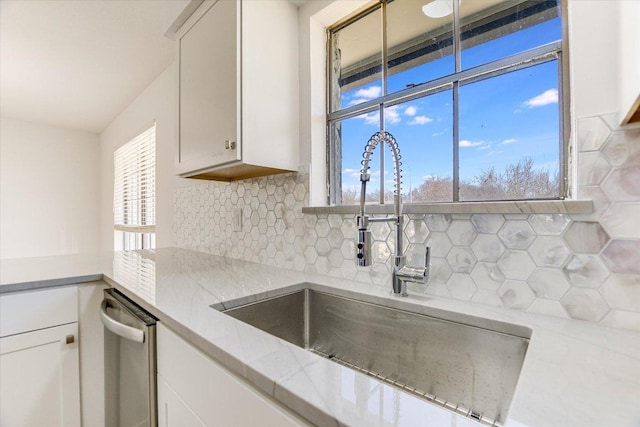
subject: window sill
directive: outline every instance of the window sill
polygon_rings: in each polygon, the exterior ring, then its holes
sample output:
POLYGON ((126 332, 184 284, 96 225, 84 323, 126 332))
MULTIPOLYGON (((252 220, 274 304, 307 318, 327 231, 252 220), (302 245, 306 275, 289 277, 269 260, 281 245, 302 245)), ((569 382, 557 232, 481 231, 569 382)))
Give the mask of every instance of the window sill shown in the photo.
MULTIPOLYGON (((403 214, 533 214, 588 214, 593 212, 593 202, 589 200, 536 200, 534 201, 513 201, 479 202, 436 203, 418 204, 409 204, 403 205, 403 214)), ((319 206, 317 207, 304 207, 301 211, 305 214, 356 214, 360 212, 358 206, 319 206)), ((381 205, 372 205, 366 204, 366 212, 372 214, 393 214, 393 204, 381 205)))

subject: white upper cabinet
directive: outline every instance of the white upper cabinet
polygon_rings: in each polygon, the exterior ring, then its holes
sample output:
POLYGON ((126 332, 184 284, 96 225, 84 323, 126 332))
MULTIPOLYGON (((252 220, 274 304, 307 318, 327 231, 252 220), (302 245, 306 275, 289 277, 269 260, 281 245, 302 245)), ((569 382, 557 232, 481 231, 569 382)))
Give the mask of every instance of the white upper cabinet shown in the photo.
POLYGON ((287 1, 257 0, 208 0, 203 3, 176 32, 179 63, 178 71, 177 146, 176 165, 178 176, 220 180, 235 180, 297 170, 299 158, 298 127, 298 72, 297 9, 287 1))

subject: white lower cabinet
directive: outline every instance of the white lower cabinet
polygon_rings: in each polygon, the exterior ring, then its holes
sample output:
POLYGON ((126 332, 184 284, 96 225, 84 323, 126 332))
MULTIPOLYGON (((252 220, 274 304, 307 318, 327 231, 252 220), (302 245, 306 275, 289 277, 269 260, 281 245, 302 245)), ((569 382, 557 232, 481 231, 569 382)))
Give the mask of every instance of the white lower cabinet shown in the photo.
POLYGON ((79 370, 78 365, 77 322, 69 324, 0 338, 0 426, 34 426, 65 427, 80 426, 79 370), (74 337, 73 342, 67 343, 67 337, 74 337))
POLYGON ((158 398, 159 425, 168 427, 181 426, 220 426, 247 427, 252 426, 271 427, 304 426, 309 424, 254 388, 210 358, 186 342, 159 322, 157 328, 158 398))
POLYGON ((205 427, 206 425, 189 407, 167 383, 162 377, 158 376, 157 390, 158 394, 158 427, 171 427, 200 426, 205 427))
POLYGON ((44 290, 8 293, 0 296, 0 426, 12 427, 51 426, 75 427, 81 425, 80 410, 77 286, 44 290))

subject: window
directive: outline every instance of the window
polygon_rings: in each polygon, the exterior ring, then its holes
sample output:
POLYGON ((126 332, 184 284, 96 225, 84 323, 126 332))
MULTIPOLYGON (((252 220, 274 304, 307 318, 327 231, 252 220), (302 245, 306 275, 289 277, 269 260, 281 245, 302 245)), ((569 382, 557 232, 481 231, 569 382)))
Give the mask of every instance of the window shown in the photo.
MULTIPOLYGON (((563 80, 561 0, 380 0, 362 12, 328 29, 328 150, 329 204, 358 204, 360 187, 359 176, 362 151, 370 136, 380 129, 390 131, 399 143, 403 166, 402 194, 405 203, 540 199, 560 199, 566 195, 563 80)), ((390 203, 393 199, 393 164, 389 148, 379 147, 371 162, 371 183, 368 187, 367 202, 390 203)))
POLYGON ((114 250, 149 249, 155 248, 155 123, 153 126, 116 150, 114 154, 114 250))

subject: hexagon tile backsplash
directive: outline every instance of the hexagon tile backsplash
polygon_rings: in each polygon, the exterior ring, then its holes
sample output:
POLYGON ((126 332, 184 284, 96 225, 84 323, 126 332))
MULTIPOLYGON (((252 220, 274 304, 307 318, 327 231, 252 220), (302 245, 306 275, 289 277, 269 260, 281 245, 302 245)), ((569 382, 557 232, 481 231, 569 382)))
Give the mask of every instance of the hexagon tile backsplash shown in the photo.
MULTIPOLYGON (((552 214, 450 214, 408 215, 404 230, 408 264, 417 266, 424 260, 424 246, 431 246, 431 280, 425 285, 409 285, 412 291, 561 317, 579 319, 621 328, 640 330, 640 128, 620 129, 613 124, 615 115, 579 119, 577 129, 578 198, 594 200, 594 213, 578 215, 552 214)), ((302 215, 302 208, 308 201, 309 167, 301 167, 300 172, 229 183, 194 181, 193 185, 176 190, 174 197, 174 231, 178 246, 240 259, 353 279, 387 287, 390 281, 394 240, 388 223, 374 223, 373 228, 372 267, 362 268, 355 266, 355 215, 302 215)))

